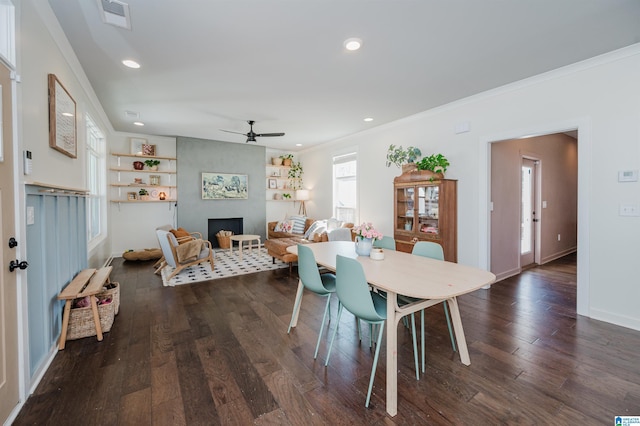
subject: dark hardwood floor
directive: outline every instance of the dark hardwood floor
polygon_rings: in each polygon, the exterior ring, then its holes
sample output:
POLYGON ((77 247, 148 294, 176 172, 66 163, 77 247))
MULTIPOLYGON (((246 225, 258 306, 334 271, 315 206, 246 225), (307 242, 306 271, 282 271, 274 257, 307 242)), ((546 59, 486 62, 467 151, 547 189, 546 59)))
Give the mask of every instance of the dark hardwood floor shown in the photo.
MULTIPOLYGON (((242 425, 252 424, 303 425, 391 425, 402 424, 471 425, 520 424, 592 425, 612 424, 615 415, 640 415, 640 332, 576 316, 575 258, 574 254, 494 285, 490 290, 481 290, 458 298, 472 363, 465 367, 451 348, 441 306, 427 310, 427 374, 415 381, 410 333, 401 326, 399 348, 399 414, 392 418, 385 413, 385 359, 383 346, 369 409, 364 406, 373 351, 368 348, 368 337, 359 345, 353 316, 344 314, 329 367, 324 367, 327 344, 324 340, 317 360, 312 359, 325 299, 305 293, 299 323, 289 336, 286 332, 298 282, 286 269, 170 288, 163 287, 160 278, 152 273, 151 263, 114 262, 112 280, 120 282, 122 305, 113 327, 101 343, 89 338, 68 342, 65 350, 59 352, 33 395, 29 398, 14 424, 89 425, 137 424, 242 425)), ((332 314, 335 318, 337 302, 334 298, 332 314)))

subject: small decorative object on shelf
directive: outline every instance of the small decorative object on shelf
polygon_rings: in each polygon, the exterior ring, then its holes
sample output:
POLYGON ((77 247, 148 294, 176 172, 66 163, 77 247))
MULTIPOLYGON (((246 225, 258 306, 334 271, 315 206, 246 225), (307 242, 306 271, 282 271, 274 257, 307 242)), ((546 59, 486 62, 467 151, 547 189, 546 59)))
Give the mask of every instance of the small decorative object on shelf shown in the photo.
POLYGON ((127 200, 129 201, 133 201, 137 200, 137 196, 136 192, 128 192, 127 195, 127 200))
POLYGON ((368 222, 369 223, 363 223, 360 225, 353 228, 353 231, 356 235, 355 243, 355 247, 356 253, 360 256, 369 256, 372 248, 373 242, 377 239, 382 239, 383 234, 378 231, 373 227, 372 223, 368 222))
POLYGON ((281 155, 280 157, 283 161, 283 165, 286 166, 291 166, 292 164, 293 154, 284 154, 286 155, 281 155))
POLYGON ((147 156, 155 156, 156 154, 156 146, 151 144, 142 144, 142 155, 147 156))
POLYGON ((144 161, 145 164, 149 169, 154 171, 158 169, 158 165, 160 164, 160 161, 155 159, 148 159, 144 161))
POLYGON ((287 193, 286 193, 282 194, 282 196, 283 198, 288 200, 291 199, 291 194, 287 193))
POLYGON ((144 166, 144 163, 140 161, 134 161, 133 164, 133 168, 136 170, 143 170, 144 166))
POLYGON ((165 200, 166 198, 166 193, 164 192, 160 192, 159 195, 159 200, 165 200))
POLYGON ((140 189, 138 193, 140 197, 141 200, 145 201, 149 199, 149 194, 147 190, 143 188, 141 189, 140 189))
POLYGON ((161 176, 159 175, 150 175, 149 177, 150 181, 150 185, 160 185, 161 176))
POLYGON ((272 165, 277 166, 281 166, 283 163, 283 159, 279 157, 271 157, 272 165))

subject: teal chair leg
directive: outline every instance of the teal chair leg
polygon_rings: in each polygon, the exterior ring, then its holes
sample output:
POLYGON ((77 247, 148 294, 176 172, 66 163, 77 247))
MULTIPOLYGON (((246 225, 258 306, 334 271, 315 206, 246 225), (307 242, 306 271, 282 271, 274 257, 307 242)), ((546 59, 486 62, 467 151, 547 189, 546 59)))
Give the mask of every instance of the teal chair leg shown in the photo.
POLYGON ((322 337, 324 325, 327 317, 327 314, 330 310, 330 304, 331 294, 329 294, 325 296, 327 299, 321 326, 319 333, 317 342, 314 355, 314 359, 318 358, 317 357, 318 352, 320 343, 322 337))
POLYGON ((425 313, 425 309, 421 310, 421 353, 422 371, 423 375, 425 372, 425 335, 424 337, 425 322, 424 317, 425 313))
POLYGON ((448 329, 452 346, 454 352, 456 352, 457 351, 453 333, 449 314, 447 305, 447 301, 443 302, 443 303, 445 315, 447 321, 448 329))
POLYGON ((292 327, 293 321, 296 313, 300 307, 300 305, 302 297, 303 292, 301 290, 297 296, 295 301, 291 319, 290 322, 287 333, 289 334, 292 327))
POLYGON ((375 354, 373 363, 369 385, 366 402, 365 407, 368 407, 369 405, 375 374, 376 369, 381 345, 380 342, 382 338, 384 326, 384 321, 379 326, 378 339, 378 343, 376 346, 375 354))
POLYGON ((337 317, 336 326, 334 329, 330 343, 327 354, 327 357, 325 362, 325 366, 328 366, 332 348, 334 341, 339 325, 343 308, 342 304, 339 302, 338 312, 337 317))

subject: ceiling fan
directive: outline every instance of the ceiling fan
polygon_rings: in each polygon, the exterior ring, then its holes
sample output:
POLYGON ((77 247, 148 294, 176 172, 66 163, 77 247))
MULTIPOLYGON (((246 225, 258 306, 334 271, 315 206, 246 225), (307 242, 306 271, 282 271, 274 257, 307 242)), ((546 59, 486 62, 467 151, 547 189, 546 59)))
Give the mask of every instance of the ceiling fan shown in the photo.
POLYGON ((257 142, 255 138, 258 137, 273 137, 284 136, 285 134, 284 132, 274 133, 255 133, 253 130, 253 124, 256 122, 252 120, 248 120, 247 122, 250 126, 250 130, 247 134, 243 133, 221 129, 219 130, 230 133, 241 134, 247 137, 246 142, 257 142))

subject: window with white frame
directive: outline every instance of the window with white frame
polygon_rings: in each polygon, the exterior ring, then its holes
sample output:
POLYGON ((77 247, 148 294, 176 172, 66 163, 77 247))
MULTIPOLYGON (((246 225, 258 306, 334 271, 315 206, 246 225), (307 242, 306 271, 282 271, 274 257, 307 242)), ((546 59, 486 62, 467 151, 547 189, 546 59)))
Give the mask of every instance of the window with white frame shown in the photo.
POLYGON ((96 244, 99 239, 106 234, 105 224, 106 206, 106 172, 105 139, 104 135, 94 122, 89 115, 86 115, 87 165, 87 186, 89 190, 89 194, 87 198, 87 239, 89 248, 96 244))
POLYGON ((333 216, 340 221, 356 223, 357 215, 357 152, 333 156, 333 216))

